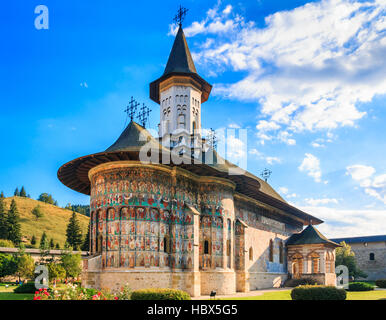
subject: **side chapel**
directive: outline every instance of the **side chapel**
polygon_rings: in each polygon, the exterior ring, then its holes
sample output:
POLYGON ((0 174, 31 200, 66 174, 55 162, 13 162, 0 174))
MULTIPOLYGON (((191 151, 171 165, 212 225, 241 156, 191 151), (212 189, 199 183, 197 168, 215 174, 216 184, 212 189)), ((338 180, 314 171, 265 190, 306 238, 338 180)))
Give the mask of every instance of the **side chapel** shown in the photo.
POLYGON ((85 260, 82 276, 82 286, 117 290, 126 284, 132 289, 155 287, 183 289, 193 296, 207 295, 214 289, 219 295, 280 286, 287 277, 317 276, 324 284, 335 285, 334 260, 336 243, 328 240, 314 228, 323 221, 290 205, 265 181, 248 172, 228 174, 230 170, 238 170, 236 166, 220 157, 213 146, 201 136, 201 105, 208 100, 212 86, 197 73, 183 30, 180 24, 163 76, 150 83, 150 98, 160 105, 159 137, 155 138, 141 125, 132 120, 114 144, 104 151, 81 157, 64 164, 58 171, 58 179, 71 189, 90 196, 91 227, 90 234, 90 257, 85 260), (149 161, 143 161, 143 149, 151 150, 149 161), (163 161, 172 155, 172 161, 163 161))

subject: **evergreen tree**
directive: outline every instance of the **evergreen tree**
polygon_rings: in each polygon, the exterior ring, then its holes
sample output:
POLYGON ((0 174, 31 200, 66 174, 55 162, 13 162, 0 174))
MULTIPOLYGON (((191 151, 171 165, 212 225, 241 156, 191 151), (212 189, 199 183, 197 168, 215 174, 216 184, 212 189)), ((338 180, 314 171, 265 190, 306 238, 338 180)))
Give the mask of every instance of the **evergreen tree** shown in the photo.
POLYGON ((59 243, 57 243, 56 242, 55 249, 59 250, 60 248, 60 247, 59 243))
POLYGON ((20 191, 20 196, 22 197, 26 197, 26 192, 24 187, 23 185, 20 191))
POLYGON ((15 200, 13 199, 9 210, 8 212, 6 225, 7 227, 7 235, 8 233, 7 239, 12 241, 15 245, 19 245, 21 242, 21 229, 19 213, 17 207, 15 200))
POLYGON ((37 200, 40 201, 51 204, 54 204, 56 202, 53 198, 51 194, 46 193, 42 193, 38 198, 37 200))
POLYGON ((20 196, 20 193, 18 188, 16 188, 14 192, 14 196, 20 196))
POLYGON ((32 246, 36 245, 36 238, 34 234, 31 239, 31 245, 34 245, 32 246))
POLYGON ((89 222, 88 230, 85 238, 81 248, 82 251, 89 251, 90 234, 90 224, 89 222))
POLYGON ((0 239, 8 239, 7 220, 7 214, 5 209, 4 198, 0 197, 0 239))
POLYGON ((82 243, 82 234, 79 222, 76 217, 76 213, 74 211, 71 217, 67 226, 66 235, 66 240, 70 246, 72 246, 74 250, 79 250, 79 248, 82 243))
POLYGON ((0 198, 5 198, 4 193, 5 192, 1 191, 0 196, 0 198))
POLYGON ((41 238, 39 248, 42 249, 46 249, 48 243, 47 236, 45 232, 46 231, 44 231, 41 238))
POLYGON ((52 237, 50 240, 50 245, 49 243, 50 249, 54 249, 54 245, 55 247, 54 243, 54 239, 52 237))

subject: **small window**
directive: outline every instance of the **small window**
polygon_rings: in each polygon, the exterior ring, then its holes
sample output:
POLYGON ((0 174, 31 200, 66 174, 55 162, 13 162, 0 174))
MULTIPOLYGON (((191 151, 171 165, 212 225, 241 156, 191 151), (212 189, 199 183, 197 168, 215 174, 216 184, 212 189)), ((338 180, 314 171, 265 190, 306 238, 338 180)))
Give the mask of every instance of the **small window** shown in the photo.
POLYGON ((168 244, 167 237, 164 237, 163 243, 164 249, 164 253, 168 253, 168 244))
POLYGON ((229 240, 227 240, 227 256, 230 256, 231 248, 231 241, 229 240))
POLYGON ((370 253, 369 258, 369 260, 374 261, 375 259, 375 254, 374 253, 370 253))
POLYGON ((280 245, 279 256, 279 260, 280 264, 283 264, 284 260, 284 250, 283 243, 281 240, 280 245))
POLYGON ((204 242, 204 254, 209 254, 209 242, 210 241, 206 240, 204 242))
POLYGON ((249 249, 249 260, 252 261, 253 261, 253 249, 251 246, 249 249))
POLYGON ((272 262, 273 262, 273 242, 271 238, 269 245, 269 261, 272 262))

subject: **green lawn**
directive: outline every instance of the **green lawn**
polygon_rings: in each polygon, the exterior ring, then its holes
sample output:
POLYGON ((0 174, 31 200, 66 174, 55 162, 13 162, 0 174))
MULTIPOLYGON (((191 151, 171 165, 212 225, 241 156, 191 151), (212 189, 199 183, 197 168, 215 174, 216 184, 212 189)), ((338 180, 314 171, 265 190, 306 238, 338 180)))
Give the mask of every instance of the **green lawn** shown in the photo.
MULTIPOLYGON (((226 300, 291 300, 290 294, 291 290, 286 290, 284 291, 268 292, 263 294, 259 296, 252 296, 244 297, 230 298, 226 300)), ((373 290, 375 291, 357 292, 347 292, 347 300, 375 300, 386 299, 386 290, 373 290)))
POLYGON ((7 289, 4 284, 0 284, 0 300, 32 300, 34 295, 32 294, 17 294, 13 292, 13 288, 14 289, 18 286, 12 285, 10 285, 7 289))

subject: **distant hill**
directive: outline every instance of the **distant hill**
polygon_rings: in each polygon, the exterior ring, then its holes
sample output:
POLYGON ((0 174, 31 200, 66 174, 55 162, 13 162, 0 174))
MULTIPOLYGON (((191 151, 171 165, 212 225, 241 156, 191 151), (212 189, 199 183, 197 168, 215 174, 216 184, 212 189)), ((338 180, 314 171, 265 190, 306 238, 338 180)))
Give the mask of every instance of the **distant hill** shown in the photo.
MULTIPOLYGON (((33 199, 15 196, 17 197, 13 197, 5 198, 5 204, 8 211, 12 199, 15 199, 20 216, 22 238, 26 237, 29 240, 24 244, 30 244, 30 240, 34 234, 37 241, 37 248, 39 245, 41 236, 44 230, 45 231, 49 240, 53 238, 55 244, 59 242, 60 247, 63 248, 66 240, 66 228, 72 213, 72 211, 39 201, 33 199), (36 220, 35 216, 32 214, 32 210, 39 204, 44 215, 44 216, 36 220)), ((80 223, 83 235, 84 238, 87 232, 89 220, 87 216, 77 213, 77 218, 80 223)))

